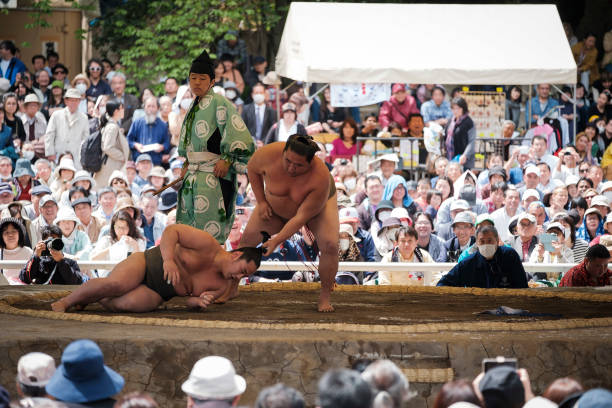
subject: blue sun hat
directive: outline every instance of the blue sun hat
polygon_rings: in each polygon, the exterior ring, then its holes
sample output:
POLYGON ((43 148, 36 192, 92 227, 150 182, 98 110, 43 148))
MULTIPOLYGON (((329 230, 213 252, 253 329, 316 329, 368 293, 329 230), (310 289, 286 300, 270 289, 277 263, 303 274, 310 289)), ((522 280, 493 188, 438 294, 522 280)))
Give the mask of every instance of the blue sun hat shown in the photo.
POLYGON ((48 394, 59 400, 67 402, 81 403, 97 401, 109 398, 119 393, 124 386, 125 381, 121 375, 105 365, 102 351, 96 343, 90 340, 82 339, 70 343, 64 350, 61 360, 61 364, 57 369, 45 387, 48 394))

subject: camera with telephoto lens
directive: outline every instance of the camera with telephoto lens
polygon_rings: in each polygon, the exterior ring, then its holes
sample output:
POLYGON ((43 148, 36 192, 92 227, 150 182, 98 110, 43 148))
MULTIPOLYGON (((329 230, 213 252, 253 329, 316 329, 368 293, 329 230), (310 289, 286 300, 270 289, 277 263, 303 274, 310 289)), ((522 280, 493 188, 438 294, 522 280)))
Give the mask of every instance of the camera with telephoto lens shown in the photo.
POLYGON ((43 242, 46 244, 46 249, 42 251, 41 256, 51 256, 49 249, 52 249, 58 251, 62 251, 64 247, 64 244, 61 238, 49 238, 43 242))

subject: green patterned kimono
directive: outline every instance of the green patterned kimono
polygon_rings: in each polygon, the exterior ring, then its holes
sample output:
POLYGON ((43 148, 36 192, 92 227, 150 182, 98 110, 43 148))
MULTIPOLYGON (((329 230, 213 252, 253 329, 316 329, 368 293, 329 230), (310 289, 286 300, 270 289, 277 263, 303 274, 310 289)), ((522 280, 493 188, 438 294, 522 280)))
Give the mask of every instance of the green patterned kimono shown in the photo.
POLYGON ((178 194, 178 202, 176 219, 177 223, 189 225, 208 232, 221 244, 225 243, 234 220, 234 209, 237 189, 236 174, 246 172, 246 165, 255 149, 253 140, 244 122, 231 102, 224 97, 215 93, 211 90, 196 104, 192 105, 183 123, 178 150, 179 155, 188 159, 189 163, 188 171, 178 194), (219 158, 231 162, 230 168, 226 176, 219 180, 212 171, 219 158))

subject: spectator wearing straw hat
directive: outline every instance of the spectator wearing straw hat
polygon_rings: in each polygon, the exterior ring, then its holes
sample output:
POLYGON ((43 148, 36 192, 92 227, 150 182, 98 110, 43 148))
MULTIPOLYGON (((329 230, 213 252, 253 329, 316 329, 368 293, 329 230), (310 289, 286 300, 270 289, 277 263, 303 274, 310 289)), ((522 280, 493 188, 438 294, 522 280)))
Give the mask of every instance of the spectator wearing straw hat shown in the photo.
POLYGON ((112 407, 116 401, 111 398, 122 390, 125 382, 122 376, 104 364, 104 356, 98 345, 90 340, 82 339, 70 343, 64 350, 62 354, 61 363, 45 387, 48 394, 57 400, 67 402, 83 404, 92 407, 112 407))
POLYGON ((182 385, 182 389, 188 397, 187 408, 202 408, 206 407, 215 408, 228 408, 232 406, 237 406, 241 396, 246 389, 246 380, 241 376, 237 375, 233 364, 226 358, 218 356, 209 356, 198 360, 193 367, 188 378, 182 385))
POLYGON ((89 124, 86 114, 79 112, 78 107, 82 97, 80 93, 77 89, 71 88, 66 93, 64 97, 66 108, 55 112, 51 115, 45 136, 45 156, 51 160, 56 160, 58 154, 65 152, 70 152, 75 161, 78 168, 80 168, 80 148, 81 144, 89 135, 89 124))

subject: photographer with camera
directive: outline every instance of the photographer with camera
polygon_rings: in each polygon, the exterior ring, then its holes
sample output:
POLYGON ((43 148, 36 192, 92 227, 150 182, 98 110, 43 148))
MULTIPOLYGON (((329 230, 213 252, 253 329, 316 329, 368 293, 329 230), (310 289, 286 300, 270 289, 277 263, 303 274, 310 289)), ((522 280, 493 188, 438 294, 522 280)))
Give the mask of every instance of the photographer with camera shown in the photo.
POLYGON ((63 253, 64 245, 62 239, 62 231, 55 225, 45 226, 42 231, 42 241, 37 243, 32 256, 21 271, 20 276, 21 281, 27 284, 65 284, 78 285, 82 284, 84 280, 77 262, 71 259, 65 258, 63 253))

